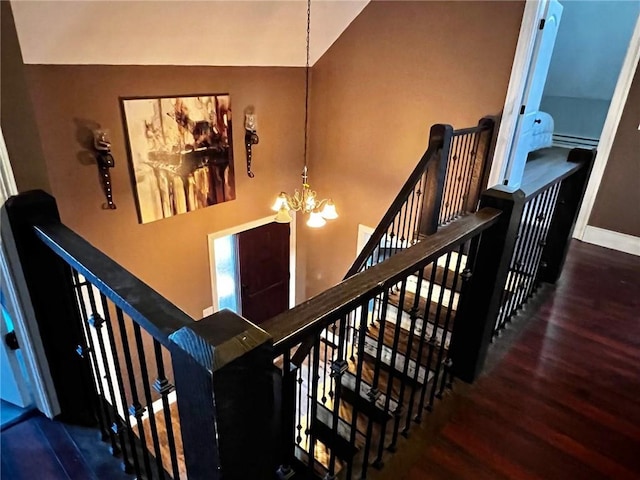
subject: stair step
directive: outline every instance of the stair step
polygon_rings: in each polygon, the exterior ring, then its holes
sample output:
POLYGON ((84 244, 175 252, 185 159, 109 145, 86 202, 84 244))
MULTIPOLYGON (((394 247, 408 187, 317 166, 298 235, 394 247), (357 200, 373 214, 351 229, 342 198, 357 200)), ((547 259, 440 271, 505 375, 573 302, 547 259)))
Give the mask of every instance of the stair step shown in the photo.
POLYGON ((312 426, 312 431, 314 435, 328 447, 339 457, 345 460, 350 460, 360 450, 357 446, 351 443, 351 425, 339 417, 336 431, 334 431, 334 420, 332 411, 318 403, 317 408, 316 419, 312 426))
MULTIPOLYGON (((393 371, 396 377, 402 379, 405 383, 423 385, 425 381, 429 381, 433 377, 433 372, 429 372, 429 375, 426 375, 426 369, 418 365, 414 360, 410 359, 407 368, 406 375, 404 370, 405 368, 406 356, 400 350, 396 353, 394 365, 392 367, 392 348, 383 343, 380 358, 380 367, 388 371, 393 371), (416 374, 416 367, 417 369, 417 377, 416 374)), ((376 362, 376 357, 378 346, 378 340, 370 336, 366 336, 365 341, 364 353, 372 362, 376 362)))
MULTIPOLYGON (((362 378, 358 394, 356 394, 356 377, 352 372, 348 371, 342 374, 340 383, 342 387, 341 394, 341 399, 355 406, 359 412, 368 417, 374 422, 381 424, 386 422, 392 418, 391 414, 384 410, 386 400, 386 396, 382 393, 378 394, 374 401, 369 394, 372 389, 371 385, 362 378)), ((397 402, 391 398, 389 401, 389 411, 391 412, 395 410, 397 406, 397 402)))
MULTIPOLYGON (((432 337, 437 347, 442 343, 444 332, 444 328, 441 324, 444 320, 447 312, 443 310, 440 316, 441 320, 437 326, 432 320, 426 322, 420 318, 416 319, 413 332, 417 342, 422 333, 423 327, 426 328, 425 337, 427 341, 432 337)), ((393 336, 387 337, 387 332, 392 335, 397 323, 396 316, 388 311, 385 322, 393 326, 390 329, 385 327, 385 343, 392 346, 393 336)), ((411 320, 409 315, 403 315, 401 319, 400 326, 402 332, 407 338, 411 329, 411 320)), ((445 336, 445 349, 448 350, 451 336, 449 332, 452 331, 455 318, 455 312, 452 312, 449 322, 447 332, 445 336)), ((377 326, 370 327, 368 329, 377 329, 377 326)))

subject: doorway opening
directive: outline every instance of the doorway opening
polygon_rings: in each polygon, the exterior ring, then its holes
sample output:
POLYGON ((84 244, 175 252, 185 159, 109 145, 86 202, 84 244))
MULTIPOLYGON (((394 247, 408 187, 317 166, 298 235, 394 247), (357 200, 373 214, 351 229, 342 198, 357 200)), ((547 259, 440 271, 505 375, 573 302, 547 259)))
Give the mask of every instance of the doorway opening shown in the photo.
MULTIPOLYGON (((578 67, 571 68, 560 60, 559 68, 549 74, 550 82, 556 82, 560 75, 568 72, 572 82, 585 81, 584 85, 577 86, 565 85, 560 88, 550 83, 546 89, 547 75, 539 75, 535 80, 546 99, 542 100, 542 108, 556 107, 562 109, 571 108, 570 116, 579 116, 582 123, 571 127, 565 124, 565 118, 558 117, 560 129, 565 131, 554 137, 554 145, 570 146, 565 142, 570 136, 573 146, 593 147, 593 130, 598 132, 598 150, 573 234, 574 238, 583 239, 585 230, 607 162, 622 113, 640 56, 640 21, 637 2, 611 1, 573 1, 559 0, 560 5, 565 7, 562 17, 562 23, 577 9, 587 8, 573 24, 578 34, 568 35, 569 45, 580 50, 580 54, 565 53, 565 57, 579 63, 578 67), (592 55, 589 50, 594 41, 600 46, 613 47, 611 40, 615 38, 619 55, 615 69, 611 64, 596 65, 591 62, 596 56, 610 62, 614 55, 604 54, 592 55), (608 78, 611 97, 597 101, 577 102, 573 99, 558 98, 580 92, 602 91, 602 82, 608 78), (611 33, 604 32, 603 11, 608 18, 616 14, 613 9, 617 7, 636 10, 622 15, 626 28, 620 27, 620 22, 610 21, 606 23, 611 33), (585 108, 597 113, 590 118, 600 117, 598 121, 585 124, 585 108), (585 25, 584 16, 590 16, 595 24, 593 28, 585 25), (608 108, 602 125, 603 105, 607 104, 608 108), (591 73, 583 74, 585 69, 591 69, 591 73), (593 35, 595 28, 599 31, 599 35, 593 35), (611 70, 615 71, 611 82, 611 70), (576 129, 586 133, 576 133, 576 129)), ((512 154, 518 143, 517 125, 526 102, 526 95, 535 70, 541 35, 549 7, 555 0, 527 0, 513 63, 489 180, 489 186, 505 184, 518 189, 526 161, 526 155, 517 156, 512 154)), ((560 29, 572 25, 570 20, 560 24, 560 29)), ((550 55, 545 61, 552 62, 550 55)))
POLYGON ((290 224, 278 224, 273 221, 273 217, 266 217, 228 229, 208 235, 212 297, 212 306, 203 311, 204 317, 222 309, 227 308, 255 323, 259 323, 295 305, 296 261, 296 224, 295 216, 290 224))

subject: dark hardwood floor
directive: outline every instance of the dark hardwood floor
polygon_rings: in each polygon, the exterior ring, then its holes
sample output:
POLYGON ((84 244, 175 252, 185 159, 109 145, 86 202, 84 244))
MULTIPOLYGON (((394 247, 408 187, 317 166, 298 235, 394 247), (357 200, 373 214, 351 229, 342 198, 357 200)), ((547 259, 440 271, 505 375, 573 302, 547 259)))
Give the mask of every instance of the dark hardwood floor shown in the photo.
POLYGON ((397 453, 388 466, 371 478, 399 478, 410 480, 459 478, 464 479, 640 479, 640 258, 574 241, 562 276, 504 356, 474 385, 452 395, 453 407, 437 433, 414 439, 416 444, 407 447, 407 454, 397 453))

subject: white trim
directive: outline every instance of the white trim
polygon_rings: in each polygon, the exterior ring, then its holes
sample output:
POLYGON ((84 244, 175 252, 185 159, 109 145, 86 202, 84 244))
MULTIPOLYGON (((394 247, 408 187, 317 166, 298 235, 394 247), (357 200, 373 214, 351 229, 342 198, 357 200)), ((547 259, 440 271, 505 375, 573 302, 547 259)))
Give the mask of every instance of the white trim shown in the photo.
MULTIPOLYGON (((0 278, 2 279, 7 297, 7 310, 13 321, 16 335, 20 344, 24 362, 31 388, 31 393, 37 408, 48 417, 52 418, 60 413, 60 409, 55 389, 42 343, 39 330, 28 293, 21 296, 15 284, 21 284, 21 292, 27 292, 27 288, 21 273, 14 273, 18 278, 11 276, 9 266, 0 242, 0 278)), ((0 128, 0 207, 4 204, 7 198, 18 193, 1 127, 0 128)))
POLYGON ((591 214, 602 179, 629 92, 640 57, 640 17, 639 15, 616 86, 611 103, 600 138, 599 146, 579 214, 577 218, 573 236, 579 239, 584 239, 588 221, 591 214))
POLYGON ((633 236, 588 225, 585 229, 582 241, 615 250, 638 256, 640 256, 640 237, 633 236))
MULTIPOLYGON (((258 227, 274 222, 274 216, 265 217, 220 231, 208 234, 207 238, 209 255, 211 287, 212 291, 212 307, 214 311, 219 311, 217 288, 217 283, 215 263, 215 252, 214 239, 236 234, 258 227)), ((290 253, 289 270, 290 274, 289 293, 289 308, 295 307, 296 279, 296 216, 294 213, 290 226, 290 253)))
POLYGON ((358 227, 357 241, 356 250, 356 257, 358 256, 376 229, 359 223, 358 227))
POLYGON ((0 206, 5 202, 7 198, 18 193, 17 187, 12 169, 9 161, 9 157, 1 127, 0 128, 0 206))
POLYGON ((536 38, 540 19, 543 18, 549 0, 527 0, 525 6, 508 88, 497 138, 495 152, 488 183, 489 188, 502 183, 505 177, 510 152, 512 148, 520 108, 525 89, 530 68, 535 49, 536 38))

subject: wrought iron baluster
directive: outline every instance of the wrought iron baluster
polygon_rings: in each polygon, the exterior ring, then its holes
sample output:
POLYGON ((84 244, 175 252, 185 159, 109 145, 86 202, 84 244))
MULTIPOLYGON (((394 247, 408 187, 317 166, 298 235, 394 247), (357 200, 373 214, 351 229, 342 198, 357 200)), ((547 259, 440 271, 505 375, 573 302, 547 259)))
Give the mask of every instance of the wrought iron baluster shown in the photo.
POLYGON ((171 414, 171 410, 168 398, 169 394, 174 390, 174 385, 171 384, 166 377, 161 345, 154 337, 153 341, 155 357, 157 369, 157 379, 153 386, 156 392, 161 395, 163 408, 165 425, 167 436, 171 465, 172 474, 174 479, 178 479, 180 475, 178 462, 176 445, 173 427, 173 418, 171 414))
MULTIPOLYGON (((122 374, 115 344, 115 339, 111 322, 109 307, 107 300, 104 294, 100 293, 101 302, 105 321, 108 340, 113 359, 117 385, 123 413, 126 417, 127 405, 123 384, 122 374)), ((129 454, 127 450, 123 428, 125 424, 119 413, 117 397, 112 397, 114 412, 114 422, 112 428, 119 438, 123 458, 124 470, 128 473, 132 471, 132 466, 129 460, 129 454)), ((112 390, 116 390, 112 385, 112 390)), ((131 455, 135 455, 132 450, 131 455)), ((133 444, 130 448, 133 449, 133 444)))
MULTIPOLYGON (((397 439, 399 431, 399 426, 403 412, 403 408, 406 384, 406 379, 410 377, 409 370, 409 366, 412 361, 412 350, 419 307, 419 303, 421 296, 421 292, 424 275, 424 269, 420 269, 417 273, 416 290, 413 304, 409 312, 410 318, 410 325, 406 349, 404 353, 405 359, 400 384, 399 399, 394 420, 391 445, 389 447, 389 451, 395 451, 397 439)), ((414 364, 415 372, 419 372, 420 366, 420 358, 416 357, 414 364)), ((412 413, 410 409, 407 413, 407 417, 410 417, 412 413)))
MULTIPOLYGON (((447 308, 447 312, 443 329, 443 335, 439 352, 439 356, 442 357, 446 349, 447 350, 447 358, 444 363, 444 369, 438 393, 435 395, 439 398, 442 397, 444 390, 446 381, 451 363, 450 362, 449 352, 446 348, 447 341, 450 336, 450 330, 449 325, 452 319, 455 318, 454 310, 453 306, 459 279, 461 276, 462 261, 465 244, 464 243, 459 245, 457 252, 457 256, 456 265, 451 286, 450 293, 449 303, 447 308)), ((434 390, 437 383, 437 372, 434 380, 434 390)))
POLYGON ((140 372, 142 377, 143 389, 147 405, 148 418, 150 426, 153 446, 155 454, 155 458, 158 469, 158 474, 161 480, 165 478, 161 452, 154 410, 149 377, 146 359, 140 326, 134 322, 133 326, 137 349, 140 362, 140 372))
MULTIPOLYGON (((311 385, 311 393, 310 397, 311 405, 311 412, 310 421, 315 422, 317 417, 317 412, 318 402, 317 397, 318 395, 319 367, 320 358, 319 335, 313 348, 312 361, 313 374, 312 377, 314 381, 311 385)), ((316 443, 315 434, 312 429, 310 434, 308 468, 310 475, 314 475, 315 453, 315 445, 316 443)))
POLYGON ((101 439, 105 442, 109 440, 109 432, 106 424, 109 420, 105 417, 109 414, 105 410, 106 407, 105 403, 100 371, 96 356, 96 351, 89 326, 89 316, 86 309, 83 293, 83 287, 90 285, 88 282, 80 282, 78 273, 75 269, 71 269, 76 292, 76 297, 80 310, 82 321, 82 325, 85 341, 85 345, 78 346, 78 354, 82 356, 88 355, 94 377, 94 383, 98 395, 98 399, 95 405, 95 409, 101 434, 101 439))
MULTIPOLYGON (((128 409, 129 415, 135 418, 138 429, 138 433, 142 446, 142 455, 145 469, 144 472, 137 470, 138 474, 146 473, 151 478, 151 469, 150 456, 146 446, 146 437, 142 423, 142 419, 145 409, 139 401, 135 374, 131 355, 130 346, 123 313, 119 308, 116 313, 120 333, 122 349, 124 354, 125 364, 127 370, 131 392, 132 402, 128 409)), ((137 455, 134 455, 134 463, 138 460, 137 455)))
MULTIPOLYGON (((102 332, 102 327, 105 321, 103 317, 99 314, 94 296, 93 285, 88 288, 88 296, 92 313, 89 319, 89 323, 94 329, 96 333, 97 341, 104 371, 104 377, 101 376, 100 381, 102 384, 103 378, 106 382, 108 392, 112 402, 115 402, 115 395, 113 387, 106 349, 102 332)), ((117 422, 117 412, 111 408, 109 401, 105 397, 104 400, 107 422, 113 424, 117 422)), ((121 451, 116 439, 116 433, 110 426, 108 429, 112 447, 111 453, 115 456, 119 455, 121 451)))
MULTIPOLYGON (((437 333, 438 329, 437 316, 437 306, 434 315, 434 322, 430 321, 433 294, 438 265, 438 258, 431 262, 431 271, 427 297, 424 308, 422 328, 420 334, 420 341, 417 353, 418 358, 422 358, 425 342, 428 348, 428 358, 425 367, 426 375, 430 375, 433 349, 433 338, 437 333), (433 325, 431 335, 427 338, 429 324, 433 325)), ((422 416, 426 391, 428 382, 425 381, 420 390, 420 399, 418 404, 417 411, 414 421, 420 424, 422 416)), ((417 391, 417 371, 414 375, 414 381, 412 386, 411 399, 412 403, 417 391)), ((410 418, 407 416, 404 432, 408 432, 410 425, 410 418)))

